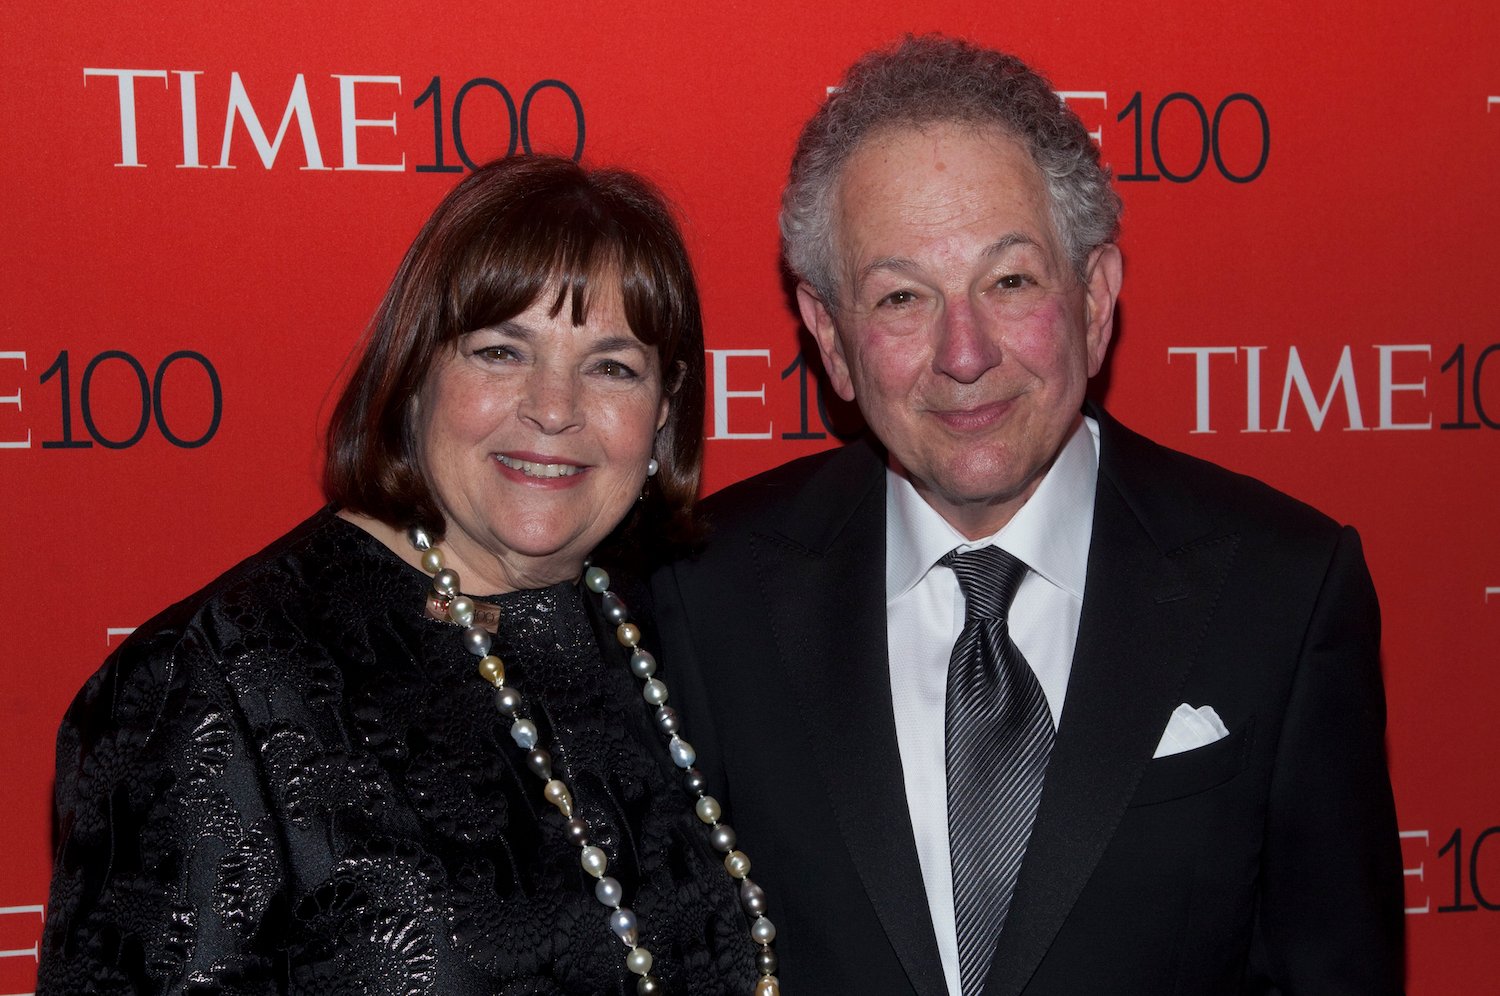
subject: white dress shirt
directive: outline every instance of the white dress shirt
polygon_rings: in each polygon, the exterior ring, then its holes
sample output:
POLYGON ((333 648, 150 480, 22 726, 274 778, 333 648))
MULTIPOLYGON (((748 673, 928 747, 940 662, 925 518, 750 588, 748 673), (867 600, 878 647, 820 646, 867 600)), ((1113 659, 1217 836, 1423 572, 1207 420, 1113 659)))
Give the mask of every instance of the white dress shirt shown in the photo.
POLYGON ((964 600, 953 571, 935 565, 947 552, 998 545, 1031 568, 1022 580, 1009 613, 1010 635, 1039 679, 1055 724, 1060 722, 1082 606, 1098 467, 1098 426, 1084 418, 1030 498, 997 534, 974 541, 966 539, 921 498, 909 481, 893 471, 887 471, 886 582, 890 681, 907 799, 923 878, 948 988, 952 996, 961 996, 948 831, 945 749, 945 703, 948 662, 964 621, 964 600))

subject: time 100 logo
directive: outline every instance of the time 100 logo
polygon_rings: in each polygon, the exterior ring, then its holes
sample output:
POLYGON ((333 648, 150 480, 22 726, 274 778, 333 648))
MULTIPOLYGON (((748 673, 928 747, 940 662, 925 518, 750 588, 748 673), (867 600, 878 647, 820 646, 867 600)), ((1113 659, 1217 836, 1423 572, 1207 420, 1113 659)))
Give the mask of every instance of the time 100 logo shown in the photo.
MULTIPOLYGON (((197 449, 209 443, 219 431, 223 409, 222 382, 214 365, 204 353, 183 349, 165 355, 148 373, 148 365, 130 352, 111 348, 76 360, 67 349, 59 351, 37 377, 38 389, 57 391, 58 415, 55 425, 34 427, 48 438, 33 440, 33 427, 28 424, 23 438, 11 430, 0 429, 0 449, 89 449, 96 445, 115 450, 132 448, 146 438, 152 429, 170 445, 185 449, 197 449), (108 405, 99 404, 100 382, 107 382, 108 405)), ((0 350, 0 361, 18 362, 24 372, 35 368, 26 352, 0 350)), ((19 413, 28 409, 20 387, 12 394, 0 394, 0 405, 13 405, 19 413)))
MULTIPOLYGON (((1262 175, 1270 159, 1272 122, 1264 105, 1254 94, 1233 92, 1215 101, 1184 91, 1175 91, 1156 98, 1135 90, 1115 114, 1089 132, 1109 160, 1113 161, 1120 182, 1147 182, 1166 181, 1180 184, 1215 176, 1236 184, 1251 183, 1262 175), (1111 125, 1107 138, 1105 124, 1111 125)), ((1095 122, 1098 109, 1111 109, 1111 93, 1103 90, 1061 90, 1058 95, 1087 121, 1095 122)))

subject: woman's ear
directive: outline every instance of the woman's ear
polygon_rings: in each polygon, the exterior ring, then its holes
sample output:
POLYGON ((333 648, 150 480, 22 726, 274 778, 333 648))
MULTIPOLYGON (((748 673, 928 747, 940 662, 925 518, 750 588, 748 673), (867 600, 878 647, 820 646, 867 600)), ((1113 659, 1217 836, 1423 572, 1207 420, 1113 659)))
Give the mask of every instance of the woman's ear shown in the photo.
POLYGON ((679 360, 674 363, 672 368, 664 377, 664 385, 665 393, 669 396, 675 395, 680 389, 684 381, 687 370, 685 361, 679 360))

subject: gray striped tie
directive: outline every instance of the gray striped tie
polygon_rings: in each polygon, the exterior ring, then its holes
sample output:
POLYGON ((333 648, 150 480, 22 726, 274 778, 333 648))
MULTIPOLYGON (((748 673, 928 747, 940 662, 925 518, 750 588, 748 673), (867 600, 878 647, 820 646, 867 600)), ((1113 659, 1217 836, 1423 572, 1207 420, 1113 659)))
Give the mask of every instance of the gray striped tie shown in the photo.
POLYGON ((975 996, 982 990, 997 939, 1004 922, 1031 829, 1054 736, 1053 721, 1040 683, 1008 634, 1007 612, 1028 566, 996 546, 963 553, 951 552, 938 563, 953 570, 966 599, 965 622, 952 654, 947 680, 946 755, 949 831, 962 996, 975 996))

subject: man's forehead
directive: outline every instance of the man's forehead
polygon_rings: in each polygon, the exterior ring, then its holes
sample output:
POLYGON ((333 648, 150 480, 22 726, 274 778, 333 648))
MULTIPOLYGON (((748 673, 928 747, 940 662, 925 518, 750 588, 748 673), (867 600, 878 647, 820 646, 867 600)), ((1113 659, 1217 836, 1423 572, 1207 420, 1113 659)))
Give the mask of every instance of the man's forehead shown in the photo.
POLYGON ((945 125, 885 129, 865 139, 847 160, 836 185, 831 238, 851 277, 877 269, 903 269, 918 244, 938 245, 953 237, 966 242, 965 253, 988 257, 1000 256, 1020 246, 1051 253, 1059 245, 1044 177, 1025 146, 1003 129, 956 122, 945 125))

